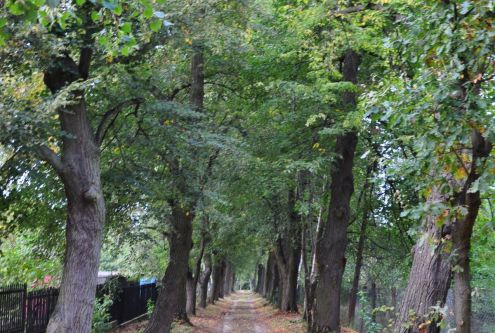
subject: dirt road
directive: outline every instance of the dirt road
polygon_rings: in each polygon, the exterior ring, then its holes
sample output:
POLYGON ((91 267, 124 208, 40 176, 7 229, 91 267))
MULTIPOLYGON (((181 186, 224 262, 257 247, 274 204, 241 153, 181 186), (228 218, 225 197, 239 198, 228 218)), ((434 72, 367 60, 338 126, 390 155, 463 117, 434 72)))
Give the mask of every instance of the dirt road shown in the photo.
POLYGON ((221 333, 268 333, 272 330, 269 329, 264 321, 264 314, 259 311, 263 306, 263 300, 258 296, 254 294, 246 292, 239 292, 232 295, 225 300, 224 306, 228 307, 222 316, 221 333))

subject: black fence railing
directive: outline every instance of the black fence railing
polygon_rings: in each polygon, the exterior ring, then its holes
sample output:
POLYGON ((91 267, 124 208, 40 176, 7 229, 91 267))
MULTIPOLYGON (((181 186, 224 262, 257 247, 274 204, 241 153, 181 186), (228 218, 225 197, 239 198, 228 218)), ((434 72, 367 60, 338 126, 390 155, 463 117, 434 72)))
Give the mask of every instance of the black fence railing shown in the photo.
POLYGON ((24 307, 26 296, 26 286, 17 284, 1 287, 0 288, 0 333, 15 333, 24 331, 25 320, 24 315, 25 314, 24 307))
MULTIPOLYGON (((51 314, 55 307, 59 291, 55 288, 49 288, 28 292, 26 285, 15 284, 15 285, 0 287, 0 333, 41 333, 45 332, 51 314)), ((158 293, 156 283, 143 285, 136 282, 128 282, 112 295, 112 304, 110 310, 110 316, 112 321, 116 321, 122 323, 135 318, 146 313, 150 302, 155 303, 158 293)), ((100 290, 96 293, 100 296, 104 295, 104 290, 100 290)))
POLYGON ((116 320, 120 323, 123 323, 146 313, 148 308, 148 303, 150 302, 155 303, 157 296, 157 288, 155 283, 151 284, 141 285, 141 286, 137 283, 130 283, 130 284, 122 288, 113 301, 110 311, 112 320, 116 320))
POLYGON ((58 289, 52 288, 43 289, 30 292, 27 294, 25 315, 26 321, 26 333, 44 333, 48 324, 49 318, 55 307, 59 292, 58 289))

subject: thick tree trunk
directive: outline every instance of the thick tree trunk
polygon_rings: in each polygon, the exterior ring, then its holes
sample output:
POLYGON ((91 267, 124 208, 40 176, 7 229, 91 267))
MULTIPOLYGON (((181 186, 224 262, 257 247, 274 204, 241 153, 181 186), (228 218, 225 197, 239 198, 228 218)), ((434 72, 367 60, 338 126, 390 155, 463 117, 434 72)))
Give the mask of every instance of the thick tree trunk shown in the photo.
POLYGON ((186 304, 186 311, 187 315, 194 314, 195 310, 196 294, 195 280, 191 272, 189 271, 187 275, 186 282, 186 293, 187 297, 186 304))
POLYGON ((222 260, 221 266, 219 283, 218 290, 218 298, 224 298, 225 294, 224 285, 225 287, 225 283, 226 265, 226 261, 224 260, 222 260))
POLYGON ((286 237, 283 239, 279 237, 275 251, 275 256, 280 279, 280 289, 279 310, 289 312, 297 312, 297 284, 300 260, 301 258, 301 235, 300 216, 295 212, 296 194, 294 190, 290 190, 288 194, 289 219, 290 227, 281 237, 286 237))
POLYGON ((213 266, 212 273, 212 286, 210 294, 209 303, 212 304, 219 299, 220 289, 221 280, 222 268, 222 261, 221 261, 216 258, 215 257, 215 262, 213 266))
MULTIPOLYGON (((317 249, 317 261, 319 276, 316 288, 314 310, 311 332, 316 333, 340 332, 340 294, 342 278, 345 266, 345 252, 347 244, 347 231, 350 214, 350 200, 354 189, 353 180, 353 162, 358 139, 356 132, 349 132, 337 137, 335 150, 338 157, 332 170, 332 180, 330 188, 331 193, 327 223, 324 228, 322 238, 318 240, 317 249)), ((350 50, 345 53, 343 64, 343 80, 357 84, 357 76, 360 57, 356 52, 350 50)), ((346 92, 343 97, 343 103, 349 108, 354 108, 356 104, 356 94, 352 92, 346 92)))
MULTIPOLYGON (((78 101, 58 110, 61 130, 67 134, 62 137, 62 159, 46 148, 40 153, 54 168, 63 182, 67 201, 66 247, 61 286, 57 304, 48 324, 47 332, 54 333, 72 332, 83 333, 90 332, 96 288, 96 281, 99 264, 102 233, 105 217, 105 207, 100 178, 100 158, 99 145, 96 141, 89 121, 83 91, 73 93, 78 101)), ((91 51, 83 49, 79 66, 68 56, 63 56, 53 59, 53 63, 45 72, 44 81, 47 86, 54 94, 67 85, 80 78, 86 79, 89 66, 91 51)))
POLYGON ((231 289, 230 285, 232 270, 232 266, 230 262, 228 261, 226 261, 224 277, 223 289, 224 297, 229 295, 230 293, 230 289, 231 289))
POLYGON ((204 262, 205 270, 204 270, 200 280, 200 299, 199 306, 202 308, 206 308, 208 295, 207 296, 208 290, 208 285, 210 280, 211 272, 212 272, 211 257, 210 255, 206 255, 204 259, 204 262))
POLYGON ((266 298, 275 305, 278 300, 279 278, 279 273, 275 255, 272 250, 269 255, 267 263, 267 277, 268 281, 267 285, 266 298))
POLYGON ((281 306, 279 310, 289 312, 298 312, 297 299, 297 287, 299 259, 299 255, 295 255, 295 257, 289 265, 288 271, 284 275, 282 285, 282 291, 281 306))
MULTIPOLYGON (((443 227, 437 227, 437 216, 428 216, 425 221, 425 236, 419 240, 414 249, 413 262, 406 291, 400 305, 397 319, 395 325, 395 331, 399 333, 420 333, 418 326, 426 321, 432 306, 444 304, 447 293, 450 283, 450 268, 449 255, 445 249, 447 245, 451 227, 450 223, 443 224, 443 227), (417 319, 411 323, 410 314, 416 315, 417 319)), ((433 188, 427 202, 441 202, 445 201, 445 197, 440 194, 437 188, 433 188)), ((432 322, 427 332, 432 333, 436 333, 441 330, 432 322)))
MULTIPOLYGON (((417 328, 428 321, 427 315, 431 306, 444 303, 449 287, 452 267, 460 268, 453 272, 455 283, 455 309, 457 332, 465 333, 470 331, 471 302, 470 295, 469 250, 471 234, 480 206, 480 195, 478 191, 471 193, 469 189, 479 177, 477 170, 480 159, 487 157, 490 153, 492 147, 477 130, 472 133, 472 159, 469 165, 470 171, 466 181, 462 184, 451 177, 446 177, 453 188, 461 188, 453 200, 440 194, 438 188, 434 188, 428 199, 429 202, 453 202, 453 212, 458 207, 465 207, 468 213, 461 218, 456 219, 453 223, 446 221, 439 227, 437 216, 431 216, 426 219, 426 239, 420 240, 416 246, 408 286, 404 297, 401 303, 400 312, 395 325, 397 331, 401 333, 416 333, 421 331, 417 328), (408 326, 410 312, 416 313, 418 318, 412 327, 408 326), (453 263, 450 257, 451 252, 455 254, 453 263), (452 250, 445 249, 452 244, 452 250)), ((440 331, 435 322, 431 322, 428 328, 429 332, 435 333, 440 331)))
POLYGON ((261 295, 266 298, 268 293, 269 284, 271 276, 270 273, 270 256, 268 256, 264 272, 263 277, 263 284, 261 292, 261 295))
POLYGON ((262 264, 258 264, 257 269, 257 281, 255 291, 257 293, 262 293, 262 291, 264 283, 263 279, 264 275, 264 267, 262 264))
POLYGON ((187 272, 184 278, 183 278, 179 287, 177 306, 175 317, 176 320, 186 323, 190 323, 187 313, 186 306, 187 308, 187 272))
POLYGON ((179 300, 180 292, 185 289, 185 282, 188 269, 189 254, 192 244, 192 220, 193 216, 190 212, 186 212, 181 209, 178 204, 172 204, 172 229, 169 238, 170 256, 169 263, 162 281, 155 307, 144 333, 169 333, 171 324, 177 309, 179 300))

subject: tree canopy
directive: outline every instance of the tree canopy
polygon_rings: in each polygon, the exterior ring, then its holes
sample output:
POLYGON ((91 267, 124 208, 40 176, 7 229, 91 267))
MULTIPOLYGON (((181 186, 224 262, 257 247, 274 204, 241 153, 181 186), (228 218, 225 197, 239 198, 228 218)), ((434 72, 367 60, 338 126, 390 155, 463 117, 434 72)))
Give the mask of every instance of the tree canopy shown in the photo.
POLYGON ((494 162, 491 142, 495 142, 494 93, 495 5, 493 1, 437 0, 327 0, 138 0, 0 0, 0 281, 33 283, 50 274, 61 293, 47 332, 90 332, 98 270, 117 271, 130 278, 157 277, 163 286, 145 332, 169 332, 174 315, 194 315, 197 293, 200 305, 218 300, 234 280, 237 288, 251 287, 285 311, 300 311, 308 324, 308 333, 337 332, 343 325, 358 328, 361 322, 369 332, 438 332, 447 326, 461 333, 493 331, 495 323, 478 319, 481 313, 495 314, 495 304, 485 296, 494 292, 494 162))

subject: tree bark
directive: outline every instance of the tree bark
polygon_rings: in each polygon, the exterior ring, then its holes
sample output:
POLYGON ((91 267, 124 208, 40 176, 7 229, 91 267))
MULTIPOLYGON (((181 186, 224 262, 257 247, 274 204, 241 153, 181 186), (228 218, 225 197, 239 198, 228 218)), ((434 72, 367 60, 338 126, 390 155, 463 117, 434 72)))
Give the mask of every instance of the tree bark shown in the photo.
MULTIPOLYGON (((377 290, 376 283, 373 279, 371 282, 370 293, 369 293, 371 309, 373 311, 377 306, 377 290)), ((372 313, 372 321, 375 322, 376 322, 376 314, 372 313)))
POLYGON ((262 291, 264 283, 263 279, 264 273, 264 267, 262 264, 258 264, 257 267, 257 281, 255 291, 257 293, 262 293, 262 291))
MULTIPOLYGON (((450 270, 449 255, 446 251, 447 241, 451 236, 451 224, 448 222, 441 227, 437 227, 437 220, 436 216, 428 216, 425 220, 425 236, 419 240, 414 249, 413 262, 406 291, 400 305, 397 319, 395 325, 395 331, 399 333, 419 333, 419 325, 425 322, 432 306, 439 304, 444 304, 447 293, 450 283, 450 270), (416 316, 418 320, 411 320, 410 316, 412 313, 416 316)), ((444 201, 446 198, 440 194, 438 188, 434 187, 427 201, 432 203, 444 201)), ((428 329, 428 333, 436 333, 440 331, 436 324, 432 323, 428 329)))
MULTIPOLYGON (((356 251, 356 260, 353 279, 351 290, 349 295, 348 314, 348 322, 350 326, 354 319, 355 314, 355 310, 357 302, 357 296, 359 287, 359 283, 361 271, 363 260, 363 256, 364 248, 366 237, 366 232, 368 221, 368 217, 370 209, 368 201, 365 200, 365 203, 363 209, 363 216, 361 225, 360 230, 360 234, 356 251)), ((363 187, 362 194, 366 199, 366 192, 369 186, 369 179, 376 163, 368 165, 366 174, 366 178, 365 183, 363 187)), ((371 189, 370 196, 371 197, 373 191, 371 189)), ((358 208, 359 206, 359 202, 362 200, 358 200, 358 208)))
POLYGON ((454 312, 456 320, 456 333, 471 333, 471 285, 470 262, 469 257, 472 233, 474 226, 481 204, 480 191, 471 192, 469 190, 473 183, 479 179, 478 166, 481 159, 488 157, 492 149, 491 143, 487 141, 478 130, 473 130, 471 137, 472 146, 470 172, 461 192, 457 196, 456 201, 457 205, 467 208, 467 214, 463 217, 455 221, 453 229, 453 240, 454 248, 453 253, 456 255, 453 262, 454 292, 455 301, 454 312))
POLYGON ((226 265, 226 261, 224 260, 223 259, 221 263, 220 276, 218 288, 218 298, 224 298, 225 294, 224 285, 225 287, 225 283, 226 265))
POLYGON ((439 225, 437 216, 429 216, 426 220, 426 239, 421 239, 416 246, 408 285, 405 296, 402 301, 399 314, 395 326, 397 331, 401 333, 420 333, 419 326, 427 326, 429 331, 435 333, 441 331, 434 321, 427 325, 430 307, 438 304, 443 305, 445 301, 450 283, 451 269, 455 267, 453 271, 455 286, 454 294, 456 298, 454 312, 456 316, 457 332, 470 332, 471 301, 470 294, 469 250, 471 233, 480 207, 479 191, 471 193, 469 190, 474 182, 479 178, 477 167, 481 159, 488 156, 492 147, 478 131, 474 130, 472 136, 472 156, 469 175, 463 185, 448 175, 446 177, 452 187, 461 189, 453 199, 440 194, 438 188, 434 187, 428 199, 429 202, 453 202, 453 212, 459 207, 464 207, 467 211, 466 215, 453 221, 448 220, 439 225), (409 312, 416 314, 417 318, 413 323, 409 318, 409 312), (455 254, 453 262, 449 259, 451 251, 455 254), (445 250, 451 243, 453 249, 449 251, 445 250))
POLYGON ((172 230, 169 236, 170 251, 169 263, 163 278, 154 310, 144 333, 169 333, 171 324, 177 309, 179 300, 180 292, 185 290, 186 277, 188 269, 189 254, 192 244, 192 223, 193 215, 189 212, 187 212, 180 208, 178 204, 172 204, 172 230))
POLYGON ((223 284, 223 295, 224 297, 229 295, 230 293, 230 281, 231 269, 231 265, 229 261, 226 261, 224 273, 223 284))
MULTIPOLYGON (((200 251, 197 260, 196 259, 195 271, 191 281, 190 282, 191 286, 191 290, 188 294, 188 300, 187 313, 195 315, 196 313, 196 309, 197 287, 200 279, 201 269, 201 265, 203 258, 206 245, 206 232, 204 229, 202 232, 200 244, 200 251)), ((207 227, 204 224, 203 228, 207 227)), ((209 275, 208 278, 209 280, 209 275)))
MULTIPOLYGON (((339 157, 336 161, 331 174, 330 199, 328 218, 323 234, 317 245, 317 261, 319 276, 316 288, 314 310, 311 332, 316 333, 340 332, 340 294, 342 278, 345 266, 345 252, 347 244, 347 231, 350 214, 350 200, 354 189, 353 178, 353 162, 358 138, 355 132, 351 131, 337 137, 335 150, 339 157)), ((360 62, 360 56, 352 50, 348 50, 345 54, 343 62, 343 80, 357 84, 358 67, 360 62)), ((354 108, 356 104, 356 92, 345 92, 343 98, 344 105, 349 108, 354 108)))
MULTIPOLYGON (((76 91, 74 103, 58 109, 61 131, 69 134, 62 137, 61 159, 48 148, 40 149, 39 153, 55 170, 63 182, 67 201, 66 247, 60 292, 56 307, 50 318, 47 330, 50 333, 75 332, 82 333, 90 332, 96 288, 96 281, 99 264, 102 233, 105 220, 105 207, 100 176, 100 155, 99 146, 95 139, 88 116, 83 91, 76 91)), ((91 52, 81 52, 80 64, 87 63, 83 70, 67 55, 56 57, 44 74, 44 82, 54 95, 64 87, 80 78, 85 79, 91 58, 91 52)))
POLYGON ((206 308, 208 295, 207 296, 208 290, 208 285, 209 283, 212 270, 211 259, 211 257, 212 256, 209 255, 205 256, 204 261, 205 270, 204 270, 200 280, 200 299, 199 306, 202 308, 206 308))
POLYGON ((195 310, 195 305, 196 299, 195 295, 196 291, 195 284, 196 280, 193 276, 192 272, 189 271, 187 275, 186 282, 186 297, 187 295, 186 304, 186 311, 187 315, 194 314, 195 310))
POLYGON ((212 287, 211 289, 209 303, 212 304, 219 299, 220 289, 221 280, 222 268, 222 261, 216 258, 215 259, 215 260, 212 271, 212 287))
POLYGON ((300 260, 301 258, 301 229, 299 215, 295 212, 296 195, 295 190, 291 189, 288 194, 289 220, 289 227, 284 234, 279 237, 275 251, 274 251, 280 279, 280 289, 279 310, 287 312, 297 312, 297 284, 300 260))
MULTIPOLYGON (((316 263, 316 255, 317 243, 319 239, 323 236, 323 208, 321 208, 318 215, 316 230, 316 234, 313 240, 312 249, 312 256, 311 271, 309 279, 309 284, 306 289, 307 289, 306 312, 306 319, 308 323, 308 327, 311 328, 312 327, 312 323, 315 294, 318 276, 318 266, 316 263)), ((327 184, 325 184, 325 189, 327 188, 327 184)))

